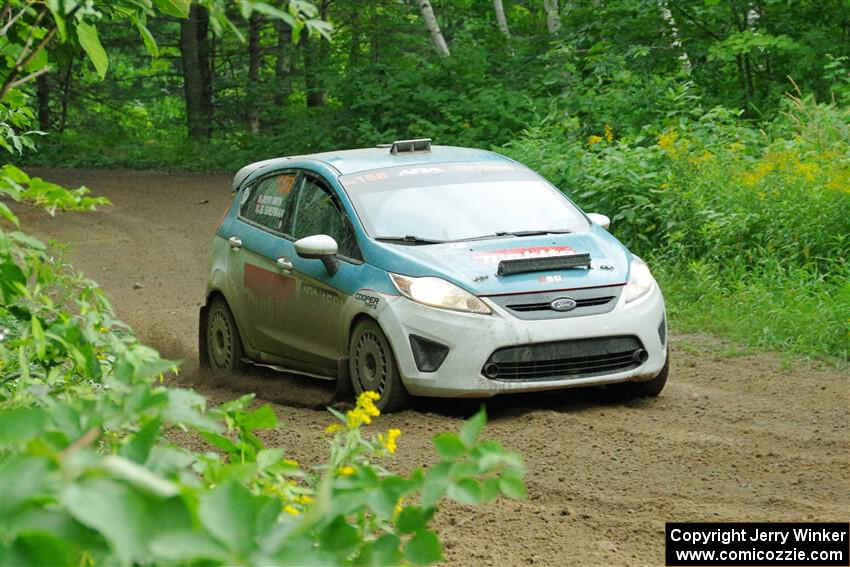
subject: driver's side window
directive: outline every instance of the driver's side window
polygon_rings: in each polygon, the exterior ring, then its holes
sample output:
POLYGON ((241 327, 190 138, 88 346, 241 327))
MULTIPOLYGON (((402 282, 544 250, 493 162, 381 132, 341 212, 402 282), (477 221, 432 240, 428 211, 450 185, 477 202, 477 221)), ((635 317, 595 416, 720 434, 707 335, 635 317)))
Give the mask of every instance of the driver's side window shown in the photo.
POLYGON ((315 177, 306 174, 299 190, 291 227, 291 234, 296 240, 308 236, 319 234, 326 234, 334 238, 338 245, 338 253, 342 256, 357 260, 361 259, 360 253, 352 227, 345 213, 339 210, 329 189, 325 188, 315 177))
POLYGON ((287 233, 286 220, 294 198, 297 173, 293 171, 277 173, 265 178, 243 189, 240 216, 251 222, 279 233, 287 233))

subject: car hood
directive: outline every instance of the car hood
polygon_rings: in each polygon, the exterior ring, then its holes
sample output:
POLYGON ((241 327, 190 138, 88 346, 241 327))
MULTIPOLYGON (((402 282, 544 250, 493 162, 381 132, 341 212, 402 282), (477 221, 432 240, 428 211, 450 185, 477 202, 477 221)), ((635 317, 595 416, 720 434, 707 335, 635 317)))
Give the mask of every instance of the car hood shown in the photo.
POLYGON ((387 271, 412 276, 435 276, 444 278, 477 295, 488 295, 581 288, 624 284, 627 280, 631 255, 625 247, 604 229, 596 226, 585 232, 570 234, 527 237, 508 237, 479 241, 413 246, 377 243, 377 266, 387 271), (579 268, 522 273, 501 276, 497 275, 498 263, 503 260, 571 254, 590 253, 591 269, 579 268))

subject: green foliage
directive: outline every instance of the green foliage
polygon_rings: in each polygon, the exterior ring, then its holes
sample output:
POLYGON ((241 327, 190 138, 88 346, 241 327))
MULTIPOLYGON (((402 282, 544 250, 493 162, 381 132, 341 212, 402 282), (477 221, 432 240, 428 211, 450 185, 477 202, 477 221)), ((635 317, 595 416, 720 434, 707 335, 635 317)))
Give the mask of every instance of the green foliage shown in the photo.
MULTIPOLYGON (((29 175, 11 164, 0 168, 0 429, 0 556, 4 565, 193 564, 213 565, 362 564, 376 565, 429 564, 442 559, 441 544, 429 523, 442 497, 469 504, 490 501, 500 493, 513 497, 524 496, 522 459, 496 443, 477 440, 486 419, 482 409, 453 440, 457 449, 427 470, 419 468, 408 476, 395 475, 379 464, 383 457, 396 451, 399 429, 370 435, 362 428, 378 415, 373 391, 361 395, 355 408, 344 415, 331 410, 342 422, 333 426, 329 462, 309 469, 285 458, 283 449, 266 448, 255 432, 278 427, 277 417, 269 406, 254 408, 251 394, 209 410, 204 397, 190 390, 161 386, 164 373, 177 371, 177 365, 139 342, 128 327, 116 320, 109 302, 95 283, 75 273, 54 250, 18 229, 21 222, 7 202, 26 203, 49 211, 86 211, 108 202, 89 196, 86 187, 71 191, 29 175), (170 441, 179 431, 202 437, 213 451, 192 451, 170 441)), ((132 21, 152 54, 159 50, 143 22, 153 11, 150 2, 84 3, 53 2, 47 7, 17 0, 3 5, 13 39, 0 38, 0 54, 6 54, 0 133, 3 148, 13 155, 34 148, 30 126, 34 115, 17 84, 54 33, 65 40, 75 35, 102 78, 109 63, 95 23, 102 16, 132 21), (22 31, 45 41, 34 50, 22 31), (49 28, 39 27, 47 9, 54 21, 49 28)), ((301 19, 317 15, 312 4, 294 0, 277 17, 295 26, 326 34, 325 22, 301 19)), ((184 18, 190 7, 188 0, 157 0, 152 4, 166 14, 184 18)), ((255 10, 268 15, 271 8, 261 2, 240 3, 245 18, 255 10)), ((222 3, 208 2, 211 13, 222 3)))
POLYGON ((789 96, 783 113, 761 130, 744 125, 733 112, 718 107, 707 112, 677 112, 673 104, 668 127, 648 127, 636 136, 619 138, 614 128, 582 140, 575 135, 577 121, 549 116, 508 147, 508 154, 537 168, 586 209, 611 215, 613 232, 635 252, 646 257, 660 275, 670 306, 672 320, 686 328, 716 331, 763 346, 807 354, 829 354, 846 360, 850 351, 846 283, 850 277, 850 128, 847 109, 789 96))
MULTIPOLYGON (((444 496, 466 505, 487 502, 502 494, 516 498, 524 496, 522 458, 495 443, 477 440, 486 419, 483 410, 464 426, 459 436, 445 433, 435 438, 439 459, 436 465, 401 477, 380 466, 381 458, 396 451, 400 430, 368 435, 363 428, 378 415, 375 392, 362 393, 355 408, 344 415, 331 410, 341 421, 331 427, 329 463, 308 469, 284 457, 284 450, 266 448, 255 432, 278 427, 277 417, 269 406, 252 408, 253 394, 208 410, 205 399, 194 391, 157 385, 165 372, 176 372, 177 366, 138 342, 129 329, 114 318, 111 306, 95 283, 76 274, 41 242, 17 230, 0 230, 0 480, 0 552, 4 565, 40 565, 165 563, 218 565, 327 564, 429 564, 442 559, 440 541, 428 524, 444 496), (166 433, 183 430, 203 437, 213 450, 197 453, 172 442, 166 433), (448 453, 441 449, 446 442, 454 448, 448 453)), ((68 191, 7 165, 0 171, 0 196, 54 210, 85 211, 107 202, 89 197, 85 188, 68 191)), ((4 205, 5 222, 17 226, 20 220, 4 205)))

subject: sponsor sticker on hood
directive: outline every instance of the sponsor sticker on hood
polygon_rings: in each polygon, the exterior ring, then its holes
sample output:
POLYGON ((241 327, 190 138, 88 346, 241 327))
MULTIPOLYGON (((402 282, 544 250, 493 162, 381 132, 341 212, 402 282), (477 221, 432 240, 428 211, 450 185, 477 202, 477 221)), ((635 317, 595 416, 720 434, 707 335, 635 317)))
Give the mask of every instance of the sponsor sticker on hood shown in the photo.
POLYGON ((497 264, 502 261, 531 258, 536 258, 576 254, 575 250, 568 246, 540 246, 516 248, 495 250, 474 253, 471 255, 474 260, 487 264, 497 264))

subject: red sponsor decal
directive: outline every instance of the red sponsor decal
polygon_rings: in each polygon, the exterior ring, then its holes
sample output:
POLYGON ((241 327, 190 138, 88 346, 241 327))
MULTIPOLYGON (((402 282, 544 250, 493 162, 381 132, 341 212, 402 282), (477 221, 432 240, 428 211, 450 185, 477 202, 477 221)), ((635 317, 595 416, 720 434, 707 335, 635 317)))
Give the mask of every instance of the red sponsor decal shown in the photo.
POLYGON ((295 279, 283 276, 280 274, 245 262, 243 283, 244 287, 259 296, 271 297, 280 296, 293 296, 295 289, 295 279))
POLYGON ((289 195, 293 187, 296 178, 295 175, 282 175, 277 177, 277 191, 284 196, 289 195))
POLYGON ((539 246, 535 247, 530 247, 496 250, 476 253, 472 254, 472 258, 478 261, 489 264, 496 264, 504 260, 511 260, 529 258, 534 258, 575 254, 575 250, 567 246, 539 246))

